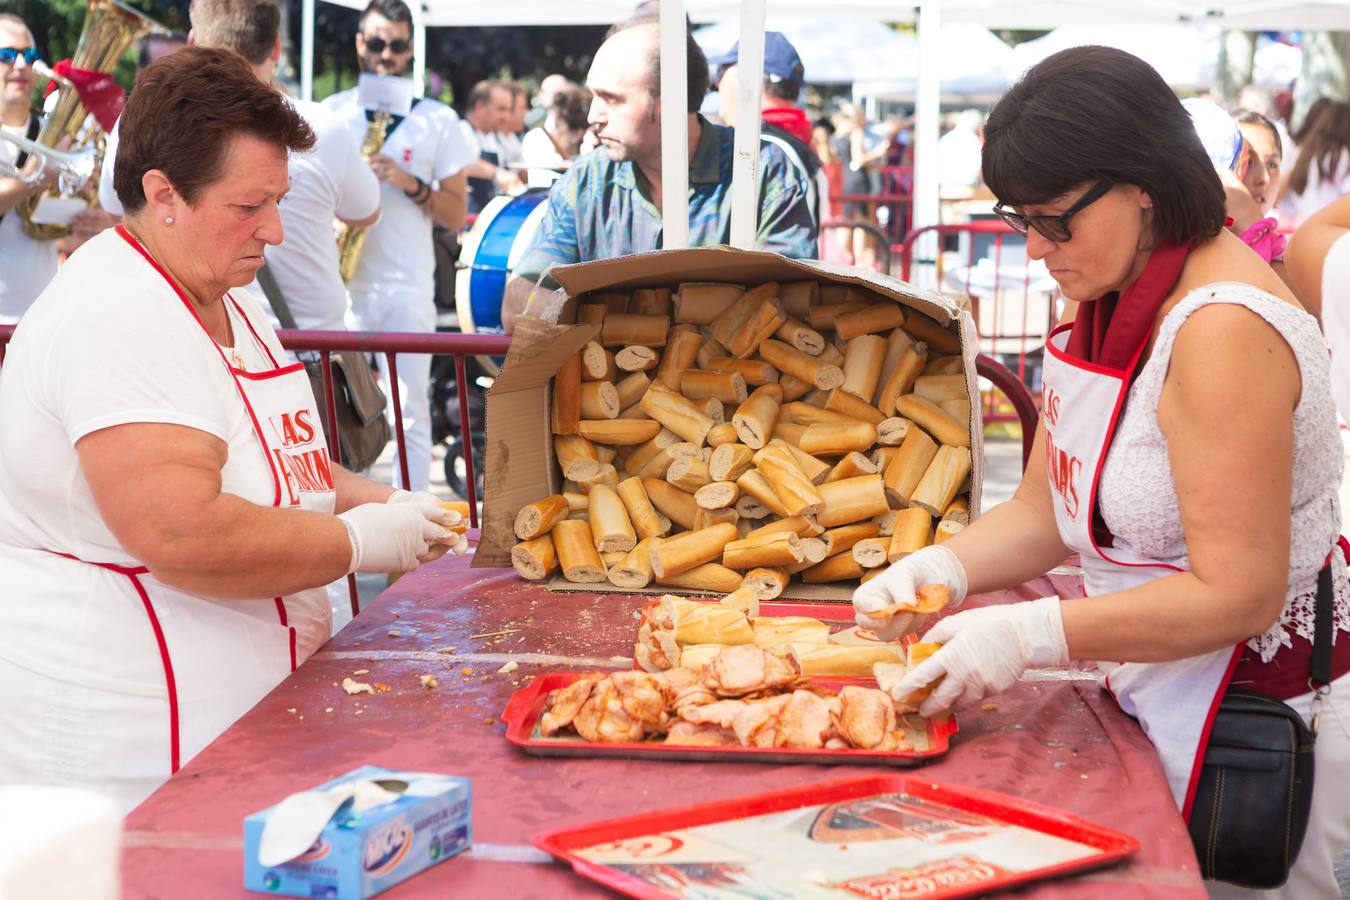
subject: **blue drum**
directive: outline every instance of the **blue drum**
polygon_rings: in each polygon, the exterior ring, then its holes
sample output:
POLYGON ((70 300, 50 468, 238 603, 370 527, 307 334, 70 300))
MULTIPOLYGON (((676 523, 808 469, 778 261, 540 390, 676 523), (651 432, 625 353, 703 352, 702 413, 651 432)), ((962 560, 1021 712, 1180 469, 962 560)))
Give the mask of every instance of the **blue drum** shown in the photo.
POLYGON ((463 238, 458 268, 455 295, 460 330, 465 333, 501 333, 501 310, 505 286, 510 272, 529 246, 546 210, 547 189, 534 189, 517 196, 501 195, 493 198, 478 216, 472 228, 463 238))

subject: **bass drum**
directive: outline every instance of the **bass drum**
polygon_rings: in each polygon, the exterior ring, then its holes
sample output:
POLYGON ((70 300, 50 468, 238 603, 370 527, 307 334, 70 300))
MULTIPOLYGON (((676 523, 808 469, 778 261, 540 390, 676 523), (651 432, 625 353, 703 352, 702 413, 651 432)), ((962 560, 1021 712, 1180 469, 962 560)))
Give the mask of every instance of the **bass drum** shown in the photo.
MULTIPOLYGON (((481 212, 469 232, 463 236, 456 276, 455 300, 459 327, 463 333, 502 333, 501 307, 509 273, 531 243, 546 210, 547 189, 534 189, 516 196, 502 195, 493 198, 481 212)), ((489 374, 495 376, 500 370, 500 357, 477 357, 489 374)))

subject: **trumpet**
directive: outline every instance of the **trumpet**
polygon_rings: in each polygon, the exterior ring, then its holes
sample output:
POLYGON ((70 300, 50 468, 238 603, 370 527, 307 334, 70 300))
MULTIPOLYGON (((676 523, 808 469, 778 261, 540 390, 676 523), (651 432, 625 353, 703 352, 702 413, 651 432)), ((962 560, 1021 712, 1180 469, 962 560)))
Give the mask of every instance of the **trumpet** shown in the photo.
POLYGON ((63 194, 76 194, 89 183, 99 162, 98 148, 91 144, 72 151, 57 150, 13 133, 0 131, 0 138, 6 139, 43 164, 26 172, 8 164, 0 164, 0 174, 18 179, 28 186, 33 186, 44 180, 46 168, 51 167, 57 172, 59 188, 63 194))

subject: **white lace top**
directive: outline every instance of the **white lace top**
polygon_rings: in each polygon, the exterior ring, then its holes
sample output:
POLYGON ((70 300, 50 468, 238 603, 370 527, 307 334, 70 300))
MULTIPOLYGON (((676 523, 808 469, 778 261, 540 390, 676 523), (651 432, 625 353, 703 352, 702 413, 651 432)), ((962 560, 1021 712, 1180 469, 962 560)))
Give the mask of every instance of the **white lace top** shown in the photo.
MULTIPOLYGON (((1330 390, 1328 350, 1312 316, 1248 284, 1215 283, 1193 291, 1166 315, 1150 357, 1130 391, 1123 416, 1104 465, 1099 486, 1099 502, 1104 522, 1117 542, 1145 556, 1182 568, 1190 568, 1175 486, 1170 471, 1167 442, 1158 424, 1157 408, 1176 334, 1192 312, 1211 303, 1237 303, 1253 310, 1278 331, 1293 350, 1301 372, 1302 392, 1293 417, 1294 434, 1289 585, 1284 612, 1272 628, 1247 643, 1268 662, 1282 646, 1291 646, 1290 632, 1312 640, 1317 574, 1339 534, 1341 518, 1338 493, 1345 461, 1330 390)), ((1332 554, 1335 631, 1350 631, 1350 604, 1346 565, 1341 552, 1332 554)))

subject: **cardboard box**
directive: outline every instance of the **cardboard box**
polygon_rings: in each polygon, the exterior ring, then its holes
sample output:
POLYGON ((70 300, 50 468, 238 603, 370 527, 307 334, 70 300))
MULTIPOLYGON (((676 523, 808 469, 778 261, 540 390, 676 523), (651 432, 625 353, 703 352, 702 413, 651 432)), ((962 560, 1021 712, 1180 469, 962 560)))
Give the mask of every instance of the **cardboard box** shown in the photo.
POLYGON ((353 815, 350 802, 330 819, 313 846, 305 853, 281 865, 266 867, 259 863, 259 848, 263 829, 277 806, 250 815, 244 819, 244 887, 260 893, 356 900, 371 897, 471 847, 471 786, 467 778, 421 773, 408 773, 365 765, 313 789, 319 793, 357 781, 404 783, 408 789, 395 800, 353 815))
MULTIPOLYGON (((808 260, 793 260, 774 253, 715 247, 651 252, 555 268, 549 271, 562 287, 560 306, 551 310, 553 322, 525 315, 518 320, 508 356, 489 393, 487 403, 487 445, 482 536, 472 564, 476 567, 510 567, 510 549, 517 541, 512 527, 519 508, 559 490, 562 480, 553 456, 550 422, 550 381, 562 363, 600 333, 598 324, 574 324, 578 296, 594 291, 676 286, 683 281, 726 282, 748 285, 808 280, 863 287, 954 328, 960 335, 971 414, 972 486, 969 500, 973 514, 979 509, 983 470, 982 423, 974 358, 978 352, 973 320, 952 299, 873 271, 808 260)), ((781 598, 848 601, 854 588, 842 585, 806 585, 793 581, 781 598)), ((559 576, 548 584, 550 590, 625 593, 699 593, 655 585, 639 592, 607 584, 571 584, 559 576)))

